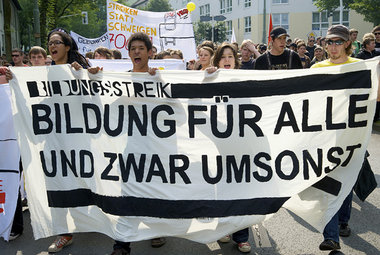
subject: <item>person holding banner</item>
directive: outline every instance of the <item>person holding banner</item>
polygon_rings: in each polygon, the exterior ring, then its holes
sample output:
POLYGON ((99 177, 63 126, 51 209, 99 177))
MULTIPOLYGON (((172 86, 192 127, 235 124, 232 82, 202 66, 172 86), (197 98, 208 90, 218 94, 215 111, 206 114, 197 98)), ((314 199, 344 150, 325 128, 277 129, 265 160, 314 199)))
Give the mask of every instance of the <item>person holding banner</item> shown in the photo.
MULTIPOLYGON (((223 69, 239 69, 240 64, 235 47, 229 43, 224 43, 218 47, 216 51, 212 62, 213 66, 206 69, 209 74, 214 73, 218 68, 223 69)), ((237 243, 237 247, 240 252, 247 253, 251 252, 251 246, 248 241, 249 235, 249 229, 245 228, 236 232, 232 234, 233 241, 237 243)), ((230 234, 219 239, 220 242, 225 243, 229 242, 231 239, 230 234)))
MULTIPOLYGON (((155 75, 157 68, 150 68, 148 64, 149 59, 152 55, 152 43, 148 35, 142 32, 138 32, 130 36, 128 40, 128 54, 132 62, 133 66, 132 72, 147 72, 152 75, 155 75)), ((126 242, 120 241, 115 240, 115 243, 113 247, 113 251, 111 255, 129 255, 131 250, 130 247, 130 242, 126 242)), ((166 243, 166 239, 162 237, 151 239, 151 246, 155 248, 160 247, 166 243)))
MULTIPOLYGON (((328 29, 326 37, 327 46, 326 48, 329 58, 321 62, 314 64, 311 68, 327 67, 331 66, 348 64, 360 61, 361 60, 349 56, 352 54, 352 44, 350 40, 350 34, 348 28, 343 25, 333 25, 328 29)), ((351 230, 348 225, 348 222, 350 218, 352 203, 353 191, 351 190, 337 213, 332 218, 325 227, 323 232, 324 240, 319 247, 320 250, 336 250, 340 249, 339 236, 347 237, 351 234, 351 230)))
MULTIPOLYGON (((70 64, 77 70, 81 68, 88 68, 89 66, 84 56, 79 53, 76 45, 71 36, 66 33, 62 31, 57 30, 52 32, 48 36, 48 48, 53 60, 52 65, 66 64, 70 64)), ((52 253, 58 252, 73 242, 72 238, 72 234, 64 234, 58 236, 54 242, 49 246, 48 251, 52 253)))

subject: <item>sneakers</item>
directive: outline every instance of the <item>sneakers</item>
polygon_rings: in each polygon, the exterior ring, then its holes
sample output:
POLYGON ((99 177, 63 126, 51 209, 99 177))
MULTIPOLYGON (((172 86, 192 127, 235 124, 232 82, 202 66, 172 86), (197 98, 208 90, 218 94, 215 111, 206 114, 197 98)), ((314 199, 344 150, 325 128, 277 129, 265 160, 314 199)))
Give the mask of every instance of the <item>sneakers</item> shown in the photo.
POLYGON ((349 224, 341 224, 339 228, 339 235, 343 237, 347 237, 350 236, 351 232, 351 230, 348 225, 349 224))
POLYGON ((238 250, 241 252, 245 253, 249 253, 251 250, 251 246, 249 242, 242 242, 237 244, 238 246, 238 250))
POLYGON ((332 240, 325 240, 320 244, 319 249, 322 250, 337 250, 341 248, 339 243, 332 240))
POLYGON ((122 248, 117 248, 119 249, 115 249, 112 253, 111 255, 129 255, 130 253, 130 252, 122 248))
POLYGON ((227 235, 218 240, 222 243, 226 243, 230 242, 231 238, 230 235, 227 235))
POLYGON ((9 237, 9 241, 12 241, 18 238, 22 233, 19 233, 11 232, 9 237))
POLYGON ((166 238, 162 237, 158 238, 151 239, 151 246, 154 248, 158 248, 162 246, 166 243, 166 238))
POLYGON ((53 253, 57 252, 61 250, 65 247, 70 245, 71 243, 72 245, 73 239, 72 241, 72 236, 66 235, 61 235, 63 236, 58 236, 56 240, 49 246, 48 251, 49 252, 53 253))

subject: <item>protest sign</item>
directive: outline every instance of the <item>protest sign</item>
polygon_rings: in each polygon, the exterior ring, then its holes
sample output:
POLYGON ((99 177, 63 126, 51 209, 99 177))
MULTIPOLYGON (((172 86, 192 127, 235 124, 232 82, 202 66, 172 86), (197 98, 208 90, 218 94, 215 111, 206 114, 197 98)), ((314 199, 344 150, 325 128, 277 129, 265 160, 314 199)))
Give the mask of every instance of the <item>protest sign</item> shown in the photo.
POLYGON ((86 38, 72 31, 69 32, 71 36, 77 44, 78 46, 78 50, 80 53, 84 55, 88 52, 92 51, 93 52, 97 48, 101 46, 108 48, 110 48, 109 39, 108 34, 106 33, 101 36, 97 38, 86 38))
POLYGON ((115 48, 121 51, 124 58, 128 56, 127 46, 128 42, 127 41, 130 35, 137 32, 144 32, 150 37, 153 43, 157 48, 158 52, 165 50, 169 48, 181 50, 185 59, 196 59, 196 50, 193 27, 190 14, 186 8, 180 10, 167 12, 149 12, 131 8, 110 0, 107 0, 107 29, 111 48, 115 48))
MULTIPOLYGON (((105 71, 116 71, 125 72, 133 69, 133 65, 131 60, 114 60, 94 59, 90 59, 90 62, 91 66, 96 67, 96 66, 103 67, 104 72, 105 71)), ((149 64, 148 62, 149 67, 153 68, 157 68, 161 70, 186 70, 186 64, 184 61, 176 59, 164 59, 160 60, 149 60, 149 64)))
POLYGON ((11 82, 15 126, 19 141, 26 174, 29 205, 35 239, 63 233, 98 231, 120 241, 139 241, 161 236, 177 236, 204 243, 208 243, 228 234, 264 220, 284 206, 321 231, 340 206, 354 184, 362 164, 370 135, 376 100, 377 85, 376 60, 333 67, 307 70, 262 71, 220 70, 211 75, 201 71, 158 71, 155 76, 139 73, 118 73, 104 72, 92 75, 85 70, 74 71, 68 66, 36 67, 23 70, 12 68, 15 77, 11 82))
POLYGON ((2 237, 6 240, 8 240, 12 225, 15 209, 16 209, 20 179, 19 170, 19 162, 20 156, 18 146, 14 132, 12 114, 10 100, 10 89, 8 84, 0 84, 0 107, 1 111, 0 118, 0 237, 2 237))

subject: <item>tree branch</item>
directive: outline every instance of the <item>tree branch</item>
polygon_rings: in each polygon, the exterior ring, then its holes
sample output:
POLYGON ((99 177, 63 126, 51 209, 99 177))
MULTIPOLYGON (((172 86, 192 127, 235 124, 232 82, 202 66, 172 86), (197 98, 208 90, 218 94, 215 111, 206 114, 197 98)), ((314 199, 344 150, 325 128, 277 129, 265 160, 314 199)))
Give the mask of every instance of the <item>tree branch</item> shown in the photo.
POLYGON ((66 7, 65 5, 61 12, 57 17, 61 17, 69 6, 76 0, 70 0, 66 5, 66 7))

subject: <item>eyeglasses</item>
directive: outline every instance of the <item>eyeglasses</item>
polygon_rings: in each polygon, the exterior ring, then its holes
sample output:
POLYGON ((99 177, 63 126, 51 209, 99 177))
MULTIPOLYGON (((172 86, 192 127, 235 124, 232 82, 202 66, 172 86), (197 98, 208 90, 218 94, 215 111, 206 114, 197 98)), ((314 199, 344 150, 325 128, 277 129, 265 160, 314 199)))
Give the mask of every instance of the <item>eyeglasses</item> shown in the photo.
POLYGON ((338 46, 343 45, 345 41, 341 40, 328 40, 325 42, 329 45, 333 45, 334 44, 338 46))
POLYGON ((380 32, 378 32, 376 33, 375 31, 374 35, 380 35, 380 32))
POLYGON ((64 44, 64 42, 56 40, 57 41, 52 41, 48 43, 48 47, 49 46, 55 45, 56 46, 60 44, 64 44))
POLYGON ((10 56, 15 57, 19 57, 20 55, 13 54, 10 56))

